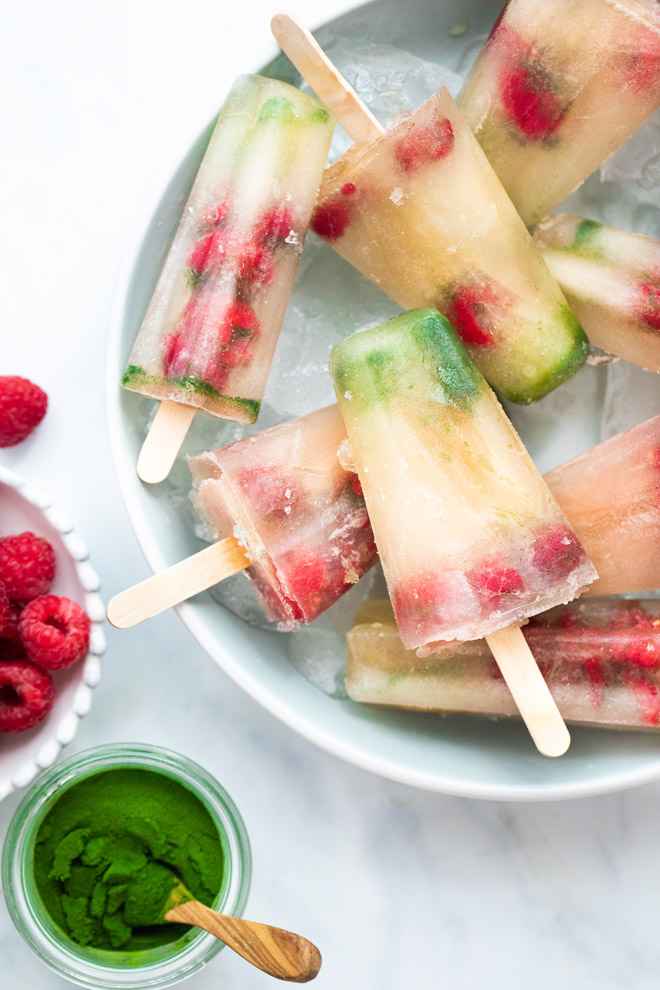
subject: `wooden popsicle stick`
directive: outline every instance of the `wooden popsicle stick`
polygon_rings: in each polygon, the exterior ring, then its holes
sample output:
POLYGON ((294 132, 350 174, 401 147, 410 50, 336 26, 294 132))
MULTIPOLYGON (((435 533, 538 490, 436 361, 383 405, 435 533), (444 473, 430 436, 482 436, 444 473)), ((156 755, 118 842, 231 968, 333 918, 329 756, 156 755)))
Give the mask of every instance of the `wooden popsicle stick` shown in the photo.
POLYGON ((189 901, 173 908, 165 916, 166 921, 198 926, 218 938, 258 969, 280 980, 301 983, 310 981, 317 975, 321 966, 321 955, 317 947, 303 936, 265 924, 221 914, 196 901, 189 901))
POLYGON ((107 620, 117 628, 128 628, 158 614, 250 566, 250 561, 234 536, 222 540, 113 597, 107 607, 107 620))
POLYGON ((195 415, 196 409, 191 406, 165 399, 160 405, 142 446, 137 465, 137 473, 141 480, 149 484, 154 484, 163 481, 169 473, 195 415))
POLYGON ((279 12, 271 19, 271 31, 283 51, 317 95, 328 107, 352 139, 356 142, 377 140, 386 130, 367 107, 325 54, 312 35, 293 15, 286 12, 279 12))
POLYGON ((516 626, 510 626, 490 634, 485 637, 534 742, 540 752, 547 757, 558 757, 566 752, 570 744, 570 736, 562 717, 520 628, 516 626))

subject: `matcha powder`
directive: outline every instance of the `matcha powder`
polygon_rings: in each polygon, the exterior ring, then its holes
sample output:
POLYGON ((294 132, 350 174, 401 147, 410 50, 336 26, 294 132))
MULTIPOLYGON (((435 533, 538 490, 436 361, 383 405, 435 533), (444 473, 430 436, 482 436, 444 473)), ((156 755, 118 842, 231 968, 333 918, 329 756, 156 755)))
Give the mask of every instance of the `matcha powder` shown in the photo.
POLYGON ((187 926, 157 923, 176 878, 200 901, 211 907, 222 885, 224 863, 219 831, 207 809, 192 791, 164 773, 126 767, 99 772, 66 789, 48 811, 37 835, 34 857, 35 882, 46 909, 54 922, 79 944, 104 950, 139 951, 173 942, 188 930, 187 926))

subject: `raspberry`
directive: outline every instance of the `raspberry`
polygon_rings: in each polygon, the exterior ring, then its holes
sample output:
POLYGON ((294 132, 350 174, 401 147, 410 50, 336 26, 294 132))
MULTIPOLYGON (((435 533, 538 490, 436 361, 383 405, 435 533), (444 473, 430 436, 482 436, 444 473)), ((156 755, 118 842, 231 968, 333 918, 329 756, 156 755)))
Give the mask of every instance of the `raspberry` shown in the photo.
POLYGON ((90 634, 90 620, 79 604, 68 598, 51 595, 45 595, 34 600, 25 607, 21 616, 19 628, 24 647, 29 659, 40 666, 50 670, 67 668, 75 663, 87 652, 90 634))
POLYGON ((482 347, 491 347, 498 342, 492 327, 494 320, 507 306, 510 301, 502 288, 491 284, 468 286, 459 290, 446 310, 446 315, 465 344, 482 347))
POLYGON ((503 108, 507 116, 528 140, 541 142, 550 138, 562 124, 565 114, 565 108, 553 89, 553 85, 547 73, 531 59, 522 61, 519 65, 504 73, 500 79, 501 99, 503 108))
POLYGON ((269 247, 262 242, 254 241, 245 247, 239 261, 239 276, 253 284, 262 285, 268 284, 272 280, 274 268, 272 253, 269 247))
POLYGON ((642 721, 647 725, 656 726, 660 725, 660 696, 657 686, 645 680, 642 676, 636 675, 632 675, 626 679, 628 684, 632 688, 637 696, 642 721))
POLYGON ((494 605, 502 596, 518 594, 523 588, 523 580, 520 574, 513 568, 503 566, 494 561, 487 561, 468 574, 468 580, 481 599, 494 605))
POLYGON ((226 220, 230 208, 228 198, 221 203, 213 207, 202 216, 202 223, 207 226, 218 226, 226 220))
POLYGON ((54 578, 56 566, 54 552, 50 544, 44 539, 28 532, 0 538, 0 579, 4 584, 6 593, 12 602, 26 602, 48 591, 54 578))
POLYGON ((259 331, 259 321, 253 309, 246 303, 236 301, 227 307, 221 327, 221 340, 225 346, 229 343, 232 337, 247 337, 254 333, 259 331))
POLYGON ((219 392, 222 393, 227 383, 230 373, 230 369, 224 362, 217 360, 209 362, 205 370, 203 377, 205 381, 219 392))
POLYGON ((535 540, 532 553, 534 566, 541 571, 546 572, 557 578, 565 578, 587 559, 584 550, 569 525, 553 523, 540 525, 535 532, 535 540))
POLYGON ((50 675, 26 661, 17 660, 0 664, 0 732, 16 732, 26 730, 41 721, 53 707, 55 695, 53 683, 50 675))
POLYGON ((22 606, 10 603, 8 609, 7 618, 0 632, 0 662, 17 659, 27 659, 22 643, 18 626, 22 610, 22 606))
POLYGON ((188 259, 187 265, 196 277, 223 262, 226 254, 227 238, 219 232, 213 232, 206 235, 197 241, 188 259))
POLYGON ((43 418, 47 410, 48 398, 43 390, 25 378, 14 376, 0 376, 0 447, 9 447, 24 441, 43 418))
POLYGON ((343 236, 351 215, 351 204, 343 200, 330 200, 318 205, 315 209, 310 225, 312 230, 320 236, 330 240, 335 240, 343 236))
POLYGON ((351 196, 355 194, 357 187, 353 182, 346 182, 342 187, 340 191, 343 196, 351 196))
POLYGON ((651 281, 647 281, 639 284, 637 288, 638 301, 637 314, 640 319, 648 326, 655 330, 660 330, 660 289, 657 284, 651 281))
POLYGON ((5 627, 9 624, 11 616, 11 609, 8 595, 7 595, 4 582, 0 581, 0 637, 4 634, 5 627))
POLYGON ((601 659, 597 656, 585 658, 584 666, 592 688, 599 690, 606 687, 607 683, 605 676, 601 659))
POLYGON ((444 159, 452 150, 454 142, 454 135, 452 125, 448 118, 442 118, 436 120, 431 124, 420 127, 411 127, 404 137, 397 142, 394 149, 394 156, 401 168, 406 172, 416 171, 420 166, 444 159))
POLYGON ((284 242, 294 230, 294 220, 292 212, 287 207, 274 207, 264 213, 257 222, 255 229, 257 238, 270 243, 284 242))

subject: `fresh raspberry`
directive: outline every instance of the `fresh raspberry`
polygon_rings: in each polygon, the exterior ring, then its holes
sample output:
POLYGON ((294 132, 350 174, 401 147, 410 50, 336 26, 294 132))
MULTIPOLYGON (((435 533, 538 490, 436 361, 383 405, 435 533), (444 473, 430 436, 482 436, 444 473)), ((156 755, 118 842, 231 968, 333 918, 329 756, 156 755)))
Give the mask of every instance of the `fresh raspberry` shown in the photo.
POLYGON ((534 541, 532 553, 534 566, 539 570, 559 579, 564 578, 586 561, 586 555, 575 534, 569 526, 565 524, 546 523, 539 526, 534 532, 534 541))
POLYGON ((562 102, 553 90, 553 83, 544 69, 531 56, 510 69, 505 69, 500 78, 500 87, 502 106, 507 116, 528 140, 541 142, 549 139, 557 130, 564 120, 566 109, 562 102))
POLYGON ((55 574, 56 565, 54 552, 50 544, 44 539, 28 532, 0 538, 0 579, 4 584, 6 593, 11 601, 25 602, 44 594, 49 590, 55 574))
POLYGON ((299 493, 292 485, 279 466, 275 465, 245 468, 238 476, 238 483, 254 508, 261 518, 267 521, 277 518, 288 516, 299 501, 299 493))
POLYGON ((255 227, 256 237, 271 244, 284 242, 294 231, 294 218, 290 209, 280 206, 266 211, 257 222, 255 227))
POLYGON ((225 199, 222 203, 216 205, 207 211, 202 217, 202 223, 207 226, 218 226, 225 222, 228 215, 230 207, 229 200, 225 199))
POLYGON ((208 234, 197 241, 188 259, 187 265, 196 277, 224 262, 227 249, 227 239, 225 235, 217 231, 208 234))
POLYGON ((438 118, 430 124, 419 127, 412 126, 408 131, 396 144, 394 148, 394 157, 404 172, 413 172, 423 165, 432 163, 446 158, 452 150, 454 143, 454 135, 452 125, 448 118, 438 118))
POLYGON ((504 288, 491 284, 482 284, 466 285, 458 291, 445 311, 448 318, 465 344, 486 348, 496 345, 499 341, 492 325, 506 310, 511 301, 510 297, 504 288))
POLYGON ((505 596, 518 594, 523 588, 523 580, 520 574, 513 568, 504 566, 495 561, 486 561, 480 567, 476 568, 468 574, 468 580, 481 599, 490 604, 495 605, 499 599, 505 596))
POLYGON ((0 636, 3 636, 5 627, 9 624, 11 616, 11 608, 9 598, 6 591, 4 583, 0 579, 0 636))
POLYGON ((53 707, 55 695, 53 683, 49 674, 39 669, 29 662, 17 660, 0 664, 0 732, 16 732, 25 730, 35 725, 43 719, 53 707))
POLYGON ((22 643, 19 628, 20 617, 23 609, 21 605, 11 603, 9 609, 9 617, 4 626, 0 634, 0 662, 18 659, 28 660, 22 643))
POLYGON ((26 378, 14 376, 0 376, 0 447, 10 447, 23 441, 43 419, 47 410, 48 398, 45 392, 26 378))
POLYGON ((266 243, 255 240, 245 247, 239 259, 239 276, 251 283, 257 285, 265 285, 271 281, 274 273, 274 266, 272 252, 266 243))
POLYGON ((320 236, 330 240, 336 240, 343 236, 350 221, 351 213, 351 204, 345 200, 329 200, 316 206, 310 225, 312 230, 320 236))
POLYGON ((90 633, 90 620, 79 604, 68 598, 51 595, 46 595, 35 599, 26 606, 21 616, 19 628, 23 644, 29 659, 40 666, 50 670, 67 668, 75 663, 88 651, 90 633))
POLYGON ((637 308, 637 315, 646 325, 657 331, 660 330, 660 286, 655 282, 651 280, 637 284, 637 295, 638 299, 637 308))

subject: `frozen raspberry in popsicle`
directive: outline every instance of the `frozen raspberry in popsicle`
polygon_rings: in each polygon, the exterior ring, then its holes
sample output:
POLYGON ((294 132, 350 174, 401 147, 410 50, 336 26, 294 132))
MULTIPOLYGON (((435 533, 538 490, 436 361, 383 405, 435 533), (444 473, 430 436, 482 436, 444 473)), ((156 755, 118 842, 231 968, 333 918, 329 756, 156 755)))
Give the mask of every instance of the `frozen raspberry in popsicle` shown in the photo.
POLYGON ((660 105, 660 7, 652 0, 509 0, 475 63, 458 98, 458 104, 522 218, 531 226, 576 188, 660 105))
POLYGON ((123 382, 125 387, 159 399, 173 400, 238 422, 251 423, 256 420, 329 147, 334 121, 317 100, 282 82, 258 76, 243 76, 235 83, 221 111, 132 352, 123 382))

